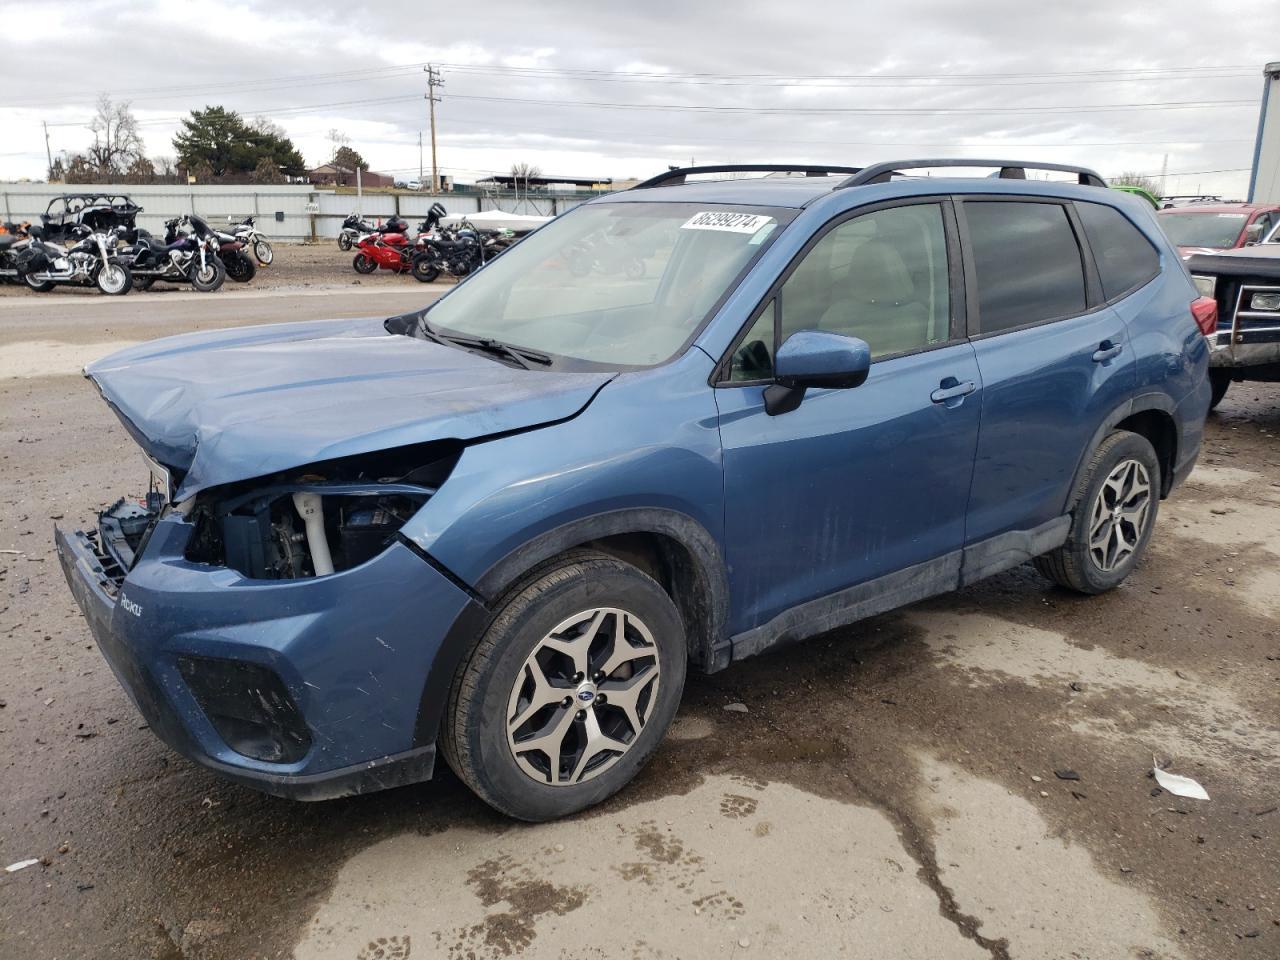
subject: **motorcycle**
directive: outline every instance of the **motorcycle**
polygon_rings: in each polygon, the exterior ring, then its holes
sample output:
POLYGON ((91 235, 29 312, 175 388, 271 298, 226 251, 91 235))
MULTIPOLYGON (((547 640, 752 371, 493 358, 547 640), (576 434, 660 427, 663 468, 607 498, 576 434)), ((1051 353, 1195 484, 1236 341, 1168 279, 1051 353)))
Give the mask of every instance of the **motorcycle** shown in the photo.
POLYGON ((124 228, 116 228, 106 231, 95 231, 81 224, 71 231, 72 245, 65 246, 43 240, 43 229, 32 227, 25 248, 20 250, 13 259, 19 277, 34 292, 46 292, 59 285, 95 286, 106 295, 125 295, 133 286, 133 277, 129 267, 117 255, 117 245, 124 228))
POLYGON ((160 242, 143 229, 136 230, 136 242, 123 250, 135 279, 134 284, 139 290, 146 290, 155 282, 188 283, 199 292, 217 291, 227 277, 226 269, 218 255, 219 244, 215 234, 204 220, 194 214, 166 221, 166 239, 160 242), (179 232, 180 226, 190 228, 185 232, 179 232))
POLYGON ((232 225, 232 233, 243 243, 245 248, 251 250, 260 265, 269 266, 273 260, 273 251, 267 238, 255 225, 256 215, 249 216, 238 222, 232 217, 228 217, 228 223, 232 225))
POLYGON ((360 237, 356 245, 360 251, 353 259, 353 267, 358 274, 369 275, 380 269, 390 270, 397 273, 409 272, 412 268, 415 247, 410 244, 408 236, 409 224, 401 218, 392 217, 387 223, 360 237))
POLYGON ((16 284, 22 282, 18 273, 16 257, 29 246, 28 231, 31 226, 29 222, 18 223, 0 222, 0 284, 12 283, 16 284))
POLYGON ((343 251, 349 251, 361 236, 374 233, 378 228, 362 219, 358 214, 354 212, 344 220, 338 238, 339 248, 343 251))
POLYGON ((244 244, 237 236, 220 231, 213 231, 218 244, 217 254, 225 269, 228 278, 238 283, 248 283, 256 277, 257 267, 256 260, 245 251, 244 244))
POLYGON ((442 273, 460 279, 472 273, 503 252, 517 240, 511 231, 478 230, 465 219, 455 226, 440 228, 433 237, 419 237, 412 263, 412 275, 421 282, 432 282, 442 273))

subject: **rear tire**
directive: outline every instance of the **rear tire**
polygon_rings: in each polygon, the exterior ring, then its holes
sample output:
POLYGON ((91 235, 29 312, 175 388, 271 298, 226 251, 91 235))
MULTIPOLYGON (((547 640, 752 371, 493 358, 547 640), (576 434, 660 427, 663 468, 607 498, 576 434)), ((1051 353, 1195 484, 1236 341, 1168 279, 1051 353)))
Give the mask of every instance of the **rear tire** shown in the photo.
POLYGON ((143 278, 135 279, 133 286, 135 290, 141 291, 145 292, 151 288, 155 282, 155 277, 145 277, 143 278))
POLYGON ((528 821, 544 821, 566 816, 604 800, 630 782, 656 749, 677 711, 685 677, 687 656, 683 624, 670 598, 658 583, 636 568, 605 554, 577 553, 546 564, 509 594, 475 648, 461 664, 450 694, 441 737, 442 752, 453 770, 483 801, 509 816, 528 821), (529 745, 535 740, 547 744, 547 751, 529 745))
POLYGON ((413 276, 418 280, 425 283, 433 282, 440 275, 440 269, 426 256, 418 256, 413 261, 411 271, 413 276))
POLYGON ((1222 368, 1209 368, 1209 378, 1211 386, 1211 401, 1209 409, 1214 411, 1226 394, 1232 381, 1229 372, 1222 368))
POLYGON ((1158 511, 1162 478, 1155 450, 1145 437, 1126 431, 1114 431, 1098 445, 1085 472, 1072 512, 1070 532, 1065 544, 1034 560, 1036 570, 1059 585, 1087 595, 1101 594, 1118 586, 1136 567, 1149 541, 1158 511))
POLYGON ((245 254, 241 251, 236 251, 223 262, 227 277, 233 281, 241 283, 247 283, 253 280, 257 271, 257 265, 252 257, 245 254))
POLYGON ((51 291, 55 287, 55 283, 47 280, 43 281, 34 280, 31 274, 23 274, 22 278, 28 288, 35 292, 40 293, 51 291))

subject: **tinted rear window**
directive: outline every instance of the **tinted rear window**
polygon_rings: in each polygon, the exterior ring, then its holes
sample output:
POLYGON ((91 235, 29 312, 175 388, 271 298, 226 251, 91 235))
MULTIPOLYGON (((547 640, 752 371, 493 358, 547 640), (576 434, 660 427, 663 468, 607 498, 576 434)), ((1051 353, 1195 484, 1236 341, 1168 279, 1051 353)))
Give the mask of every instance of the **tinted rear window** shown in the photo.
POLYGON ((980 332, 988 333, 1082 313, 1086 310, 1084 274, 1079 249, 1065 209, 1057 204, 1027 202, 977 201, 964 203, 964 212, 968 225, 969 241, 976 272, 980 332))
POLYGON ((1078 202, 1075 206, 1079 214, 1094 257, 1105 297, 1109 300, 1135 289, 1153 279, 1159 273, 1159 259, 1155 248, 1125 216, 1114 208, 1097 203, 1078 202))

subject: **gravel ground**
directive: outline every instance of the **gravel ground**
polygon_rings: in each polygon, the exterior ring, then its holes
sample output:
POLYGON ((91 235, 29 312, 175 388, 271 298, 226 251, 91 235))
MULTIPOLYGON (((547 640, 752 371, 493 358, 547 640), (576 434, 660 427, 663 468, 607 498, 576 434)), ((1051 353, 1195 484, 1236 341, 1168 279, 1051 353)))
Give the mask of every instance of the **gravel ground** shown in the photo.
MULTIPOLYGON (((392 313, 431 295, 408 278, 378 277, 382 290, 319 286, 306 294, 144 295, 47 314, 0 303, 0 355, 24 358, 0 369, 0 647, 0 863, 40 857, 40 864, 0 877, 0 956, 55 958, 489 958, 806 957, 925 958, 1277 958, 1280 950, 1280 404, 1276 387, 1237 384, 1208 424, 1206 449, 1190 482, 1163 505, 1149 555, 1126 586, 1090 600, 1052 588, 1029 567, 690 682, 672 735, 634 785, 600 808, 557 825, 514 825, 481 806, 443 769, 434 783, 310 806, 266 797, 227 783, 166 751, 145 728, 96 650, 60 576, 50 539, 51 523, 88 524, 95 510, 144 480, 136 448, 75 367, 118 343, 201 326, 346 313, 392 313), (1154 754, 1207 787, 1208 803, 1161 793, 1148 774, 1154 754)), ((319 262, 344 262, 336 249, 304 251, 319 262)))

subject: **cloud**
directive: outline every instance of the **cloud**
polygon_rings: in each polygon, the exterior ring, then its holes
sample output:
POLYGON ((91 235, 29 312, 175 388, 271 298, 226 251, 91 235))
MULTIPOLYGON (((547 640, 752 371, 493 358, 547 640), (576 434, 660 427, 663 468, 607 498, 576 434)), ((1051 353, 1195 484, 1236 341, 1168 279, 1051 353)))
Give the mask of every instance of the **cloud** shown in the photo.
POLYGON ((44 165, 43 119, 56 150, 82 148, 97 86, 134 103, 151 153, 168 154, 177 116, 210 103, 271 117, 284 126, 312 163, 327 157, 329 128, 343 128, 376 170, 418 172, 418 133, 426 128, 424 61, 444 64, 445 87, 438 113, 440 164, 463 180, 525 160, 557 174, 643 176, 674 162, 785 160, 858 164, 892 157, 984 153, 1089 164, 1105 173, 1158 172, 1167 152, 1171 171, 1198 171, 1169 181, 1169 190, 1244 193, 1248 173, 1197 173, 1250 166, 1263 62, 1276 58, 1268 40, 1280 33, 1280 10, 1272 0, 1241 0, 1232 8, 1232 43, 1207 44, 1199 31, 1172 27, 1205 22, 1205 5, 1185 0, 1123 6, 1091 0, 1033 8, 1023 4, 904 0, 891 5, 839 2, 714 4, 597 2, 590 6, 553 0, 536 5, 489 0, 481 17, 437 17, 419 26, 397 7, 313 1, 152 3, 49 3, 6 10, 7 55, 0 64, 7 149, 0 153, 0 176, 41 176, 44 165), (85 83, 95 64, 110 64, 99 84, 85 83), (1211 104, 1107 109, 1118 104, 1211 104), (83 69, 50 69, 50 50, 61 64, 83 69))

